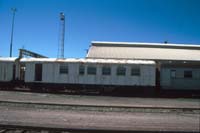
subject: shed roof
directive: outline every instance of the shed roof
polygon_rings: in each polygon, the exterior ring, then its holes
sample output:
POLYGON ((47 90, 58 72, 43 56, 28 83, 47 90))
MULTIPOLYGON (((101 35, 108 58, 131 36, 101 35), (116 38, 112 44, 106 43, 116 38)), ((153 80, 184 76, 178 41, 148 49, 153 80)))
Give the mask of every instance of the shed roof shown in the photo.
POLYGON ((77 63, 77 62, 80 63, 98 63, 113 64, 155 64, 155 62, 154 61, 142 60, 134 60, 118 59, 93 59, 77 58, 68 58, 64 59, 52 58, 23 58, 19 60, 22 62, 63 62, 74 63, 72 62, 77 63))
POLYGON ((154 43, 148 43, 128 42, 105 42, 93 41, 91 46, 86 57, 89 58, 103 58, 103 59, 107 58, 116 59, 125 59, 154 60, 170 60, 189 61, 200 61, 200 45, 194 45, 178 44, 174 44, 154 43))

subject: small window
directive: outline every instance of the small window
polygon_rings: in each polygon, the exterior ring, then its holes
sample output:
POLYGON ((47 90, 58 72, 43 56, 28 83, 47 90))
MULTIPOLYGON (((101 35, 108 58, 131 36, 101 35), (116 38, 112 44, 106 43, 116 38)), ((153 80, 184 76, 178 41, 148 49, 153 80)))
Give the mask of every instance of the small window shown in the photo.
POLYGON ((131 71, 131 76, 140 76, 140 69, 138 68, 132 68, 131 71))
POLYGON ((87 70, 87 74, 92 75, 96 75, 96 67, 88 67, 87 70))
POLYGON ((66 65, 60 65, 60 72, 59 70, 60 74, 68 74, 68 66, 66 65))
POLYGON ((102 75, 111 75, 111 68, 109 67, 102 67, 102 75))
POLYGON ((171 78, 176 78, 176 70, 171 70, 171 78))
POLYGON ((126 74, 126 68, 124 67, 118 67, 117 70, 117 75, 120 76, 125 76, 126 74))
POLYGON ((79 66, 79 75, 84 75, 85 71, 85 67, 83 66, 79 66))
POLYGON ((192 75, 192 71, 184 71, 184 78, 192 78, 193 76, 192 75))

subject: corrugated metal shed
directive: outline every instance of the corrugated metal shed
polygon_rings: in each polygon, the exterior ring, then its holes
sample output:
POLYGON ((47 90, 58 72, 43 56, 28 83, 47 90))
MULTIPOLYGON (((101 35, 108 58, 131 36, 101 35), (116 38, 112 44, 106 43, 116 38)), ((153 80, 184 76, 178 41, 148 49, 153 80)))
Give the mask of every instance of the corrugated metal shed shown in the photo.
POLYGON ((93 41, 91 46, 86 57, 89 58, 101 58, 106 59, 104 58, 119 59, 131 59, 158 60, 169 60, 188 61, 200 61, 200 45, 195 45, 175 44, 171 44, 151 43, 139 43, 135 42, 131 43, 123 42, 101 42, 93 41))

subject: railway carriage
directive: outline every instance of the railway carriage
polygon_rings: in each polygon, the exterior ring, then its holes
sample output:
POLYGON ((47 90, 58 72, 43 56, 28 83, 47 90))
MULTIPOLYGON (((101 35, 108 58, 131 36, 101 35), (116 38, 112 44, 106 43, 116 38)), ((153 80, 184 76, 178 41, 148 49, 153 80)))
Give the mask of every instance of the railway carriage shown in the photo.
POLYGON ((113 88, 118 87, 124 88, 128 87, 130 88, 147 87, 145 88, 155 87, 155 61, 129 60, 125 60, 103 59, 66 59, 44 58, 23 58, 19 61, 25 66, 25 77, 24 79, 25 83, 31 86, 43 86, 41 87, 47 86, 48 89, 52 88, 56 88, 56 89, 64 87, 71 88, 76 88, 74 87, 82 88, 84 87, 94 89, 107 87, 111 87, 113 88))
POLYGON ((132 90, 131 93, 146 95, 166 93, 176 92, 180 93, 181 92, 187 94, 199 94, 199 73, 200 75, 199 63, 192 62, 192 64, 184 63, 185 64, 170 63, 162 64, 160 70, 160 74, 158 77, 157 72, 156 64, 154 61, 140 60, 106 59, 89 59, 85 58, 79 59, 67 59, 45 58, 0 58, 0 89, 25 88, 37 91, 57 92, 61 92, 71 90, 75 91, 84 90, 87 92, 90 91, 97 91, 110 92, 114 90, 120 90, 119 94, 125 92, 130 92, 125 90, 132 90), (159 81, 159 85, 156 83, 159 81))
POLYGON ((2 58, 1 56, 0 61, 0 89, 2 88, 6 89, 11 88, 13 88, 14 85, 13 82, 15 80, 16 70, 15 62, 16 58, 2 58))
POLYGON ((0 58, 0 81, 1 83, 10 82, 14 79, 15 79, 15 62, 16 58, 0 58))

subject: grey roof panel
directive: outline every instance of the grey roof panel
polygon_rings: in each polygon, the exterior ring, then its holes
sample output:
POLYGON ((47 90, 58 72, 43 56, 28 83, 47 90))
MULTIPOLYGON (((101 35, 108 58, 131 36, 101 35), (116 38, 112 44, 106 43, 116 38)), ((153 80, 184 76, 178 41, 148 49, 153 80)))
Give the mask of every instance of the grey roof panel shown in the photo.
POLYGON ((92 41, 92 45, 95 46, 107 46, 111 47, 110 46, 114 47, 118 46, 116 47, 152 47, 157 48, 155 47, 160 48, 171 48, 186 49, 200 49, 200 45, 188 44, 178 44, 162 43, 149 43, 133 42, 106 42, 96 41, 92 41))
POLYGON ((162 45, 157 45, 156 43, 156 46, 151 44, 150 45, 146 44, 130 44, 125 44, 123 48, 123 44, 117 43, 118 44, 111 43, 107 45, 105 44, 107 43, 95 43, 93 42, 92 46, 91 46, 87 55, 87 58, 102 58, 131 59, 136 59, 155 60, 174 60, 193 61, 200 61, 200 46, 196 45, 179 45, 181 46, 169 44, 165 46, 169 46, 170 47, 166 47, 162 45), (141 47, 140 45, 141 45, 143 46, 141 47))

